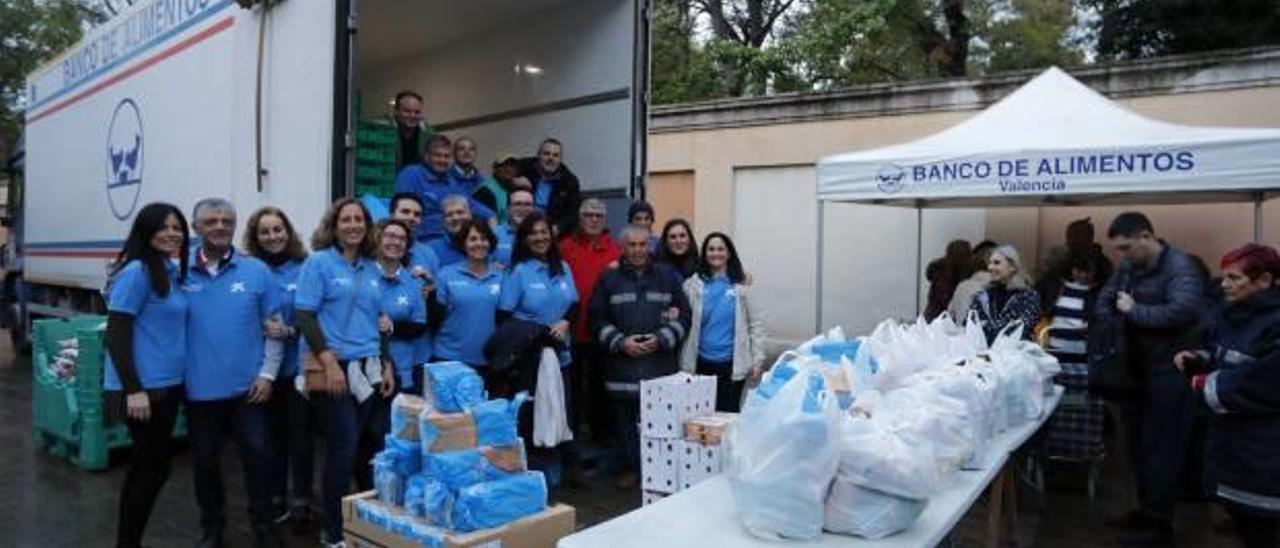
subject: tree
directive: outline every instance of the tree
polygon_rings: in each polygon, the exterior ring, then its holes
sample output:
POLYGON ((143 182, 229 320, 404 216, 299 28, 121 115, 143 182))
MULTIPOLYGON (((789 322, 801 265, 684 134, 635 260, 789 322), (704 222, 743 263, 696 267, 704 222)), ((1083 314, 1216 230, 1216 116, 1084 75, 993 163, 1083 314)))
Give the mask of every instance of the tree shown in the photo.
POLYGON ((999 16, 991 15, 992 21, 985 30, 983 36, 985 60, 983 69, 987 72, 994 72, 1052 66, 1073 66, 1083 63, 1083 50, 1080 38, 1072 35, 1072 30, 1075 24, 1075 11, 1070 3, 1059 0, 1015 0, 998 10, 999 16))
POLYGON ((654 103, 663 104, 690 102, 721 97, 724 93, 714 65, 705 50, 695 44, 694 37, 695 19, 690 0, 657 0, 653 6, 652 43, 651 49, 652 63, 652 77, 651 88, 654 103))
POLYGON ((0 0, 0 140, 9 143, 14 142, 21 126, 21 109, 27 75, 44 62, 79 40, 87 22, 99 20, 99 13, 78 0, 0 0))
POLYGON ((768 65, 776 64, 776 59, 762 57, 766 43, 773 34, 775 26, 783 15, 795 4, 797 0, 691 0, 699 12, 706 15, 710 23, 713 39, 708 45, 708 51, 720 69, 725 93, 731 96, 766 93, 768 65))
POLYGON ((1085 6, 1097 11, 1099 15, 1091 29, 1097 34, 1097 49, 1100 58, 1121 60, 1187 53, 1227 48, 1248 47, 1280 43, 1280 2, 1273 0, 1081 0, 1085 6))

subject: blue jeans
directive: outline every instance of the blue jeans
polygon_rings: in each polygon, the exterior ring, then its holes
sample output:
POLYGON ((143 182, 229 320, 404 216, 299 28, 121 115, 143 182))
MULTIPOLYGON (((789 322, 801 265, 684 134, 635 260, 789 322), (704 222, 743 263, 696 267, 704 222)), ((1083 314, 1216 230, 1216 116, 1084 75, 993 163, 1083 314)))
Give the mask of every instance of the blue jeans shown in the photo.
POLYGON ((369 421, 374 410, 377 396, 372 396, 362 403, 358 403, 352 395, 335 396, 317 392, 309 395, 320 431, 325 440, 325 459, 322 476, 322 503, 324 532, 327 542, 336 542, 342 540, 342 523, 341 500, 348 492, 356 461, 358 442, 361 433, 369 421))
POLYGON ((244 396, 234 398, 208 401, 187 401, 190 439, 193 455, 194 486, 201 516, 200 525, 204 531, 220 531, 226 527, 226 500, 222 477, 220 455, 223 443, 228 436, 234 437, 240 450, 250 522, 254 528, 265 527, 270 523, 268 500, 266 406, 247 403, 244 396))

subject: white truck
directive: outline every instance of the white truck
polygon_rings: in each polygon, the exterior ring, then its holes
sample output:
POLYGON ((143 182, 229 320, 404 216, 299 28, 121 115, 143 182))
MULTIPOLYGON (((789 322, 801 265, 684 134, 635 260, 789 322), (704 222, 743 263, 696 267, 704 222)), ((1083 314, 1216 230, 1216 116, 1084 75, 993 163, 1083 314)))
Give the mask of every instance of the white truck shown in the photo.
POLYGON ((526 156, 548 135, 563 141, 565 161, 581 179, 584 194, 635 195, 643 185, 648 86, 648 0, 274 0, 270 2, 219 0, 143 0, 91 31, 79 43, 28 77, 24 169, 16 212, 32 314, 52 315, 101 310, 100 292, 108 263, 119 249, 136 211, 146 202, 167 201, 187 211, 201 197, 220 196, 233 200, 243 217, 262 204, 284 207, 306 237, 331 199, 352 193, 356 120, 389 116, 391 100, 399 90, 413 90, 425 96, 425 116, 438 132, 476 137, 481 151, 478 163, 486 167, 500 151, 526 156))

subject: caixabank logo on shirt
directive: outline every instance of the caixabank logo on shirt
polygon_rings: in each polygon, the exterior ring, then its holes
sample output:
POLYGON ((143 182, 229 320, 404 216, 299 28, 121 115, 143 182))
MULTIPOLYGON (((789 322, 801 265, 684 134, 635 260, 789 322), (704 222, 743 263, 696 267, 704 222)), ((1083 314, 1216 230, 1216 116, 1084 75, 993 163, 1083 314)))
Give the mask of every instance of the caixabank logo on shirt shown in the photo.
POLYGON ((108 126, 108 136, 106 146, 106 188, 108 201, 114 216, 121 221, 128 219, 135 209, 139 198, 143 179, 144 155, 144 134, 140 110, 136 102, 130 98, 125 98, 119 102, 114 110, 108 126))

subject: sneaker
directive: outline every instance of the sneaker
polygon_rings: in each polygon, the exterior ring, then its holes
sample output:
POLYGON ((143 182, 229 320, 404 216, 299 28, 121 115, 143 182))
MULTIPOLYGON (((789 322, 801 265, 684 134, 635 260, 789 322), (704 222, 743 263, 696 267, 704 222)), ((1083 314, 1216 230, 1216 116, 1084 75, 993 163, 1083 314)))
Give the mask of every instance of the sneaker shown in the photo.
POLYGON ((1146 525, 1121 532, 1117 537, 1117 542, 1124 546, 1139 546, 1143 547, 1160 546, 1171 546, 1173 542, 1172 527, 1168 524, 1156 524, 1152 523, 1146 525))
POLYGON ((1110 518, 1104 521, 1104 525, 1110 528, 1123 530, 1139 528, 1148 524, 1148 518, 1141 512, 1137 510, 1130 511, 1110 518))
POLYGON ((340 540, 336 542, 331 543, 326 541, 322 539, 320 543, 322 548, 346 548, 345 540, 340 540))

